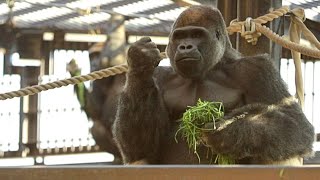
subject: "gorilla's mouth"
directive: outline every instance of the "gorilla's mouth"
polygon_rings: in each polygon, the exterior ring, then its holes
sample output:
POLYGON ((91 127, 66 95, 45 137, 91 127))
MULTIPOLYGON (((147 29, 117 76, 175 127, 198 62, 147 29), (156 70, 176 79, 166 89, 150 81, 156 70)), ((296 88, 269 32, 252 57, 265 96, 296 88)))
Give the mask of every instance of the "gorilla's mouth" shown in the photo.
POLYGON ((176 62, 180 62, 193 61, 199 61, 200 59, 199 58, 191 57, 183 57, 185 58, 181 58, 176 61, 176 62))

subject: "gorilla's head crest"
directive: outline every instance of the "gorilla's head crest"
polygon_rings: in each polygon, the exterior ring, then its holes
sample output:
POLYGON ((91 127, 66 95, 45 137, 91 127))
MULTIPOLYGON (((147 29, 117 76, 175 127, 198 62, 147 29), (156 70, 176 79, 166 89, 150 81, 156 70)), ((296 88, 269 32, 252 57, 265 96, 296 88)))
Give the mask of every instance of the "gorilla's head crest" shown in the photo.
POLYGON ((201 5, 197 6, 193 6, 182 12, 174 23, 172 29, 172 31, 169 37, 169 43, 166 51, 172 66, 177 73, 187 78, 201 78, 221 60, 227 50, 231 48, 231 45, 223 18, 219 10, 215 8, 201 5))

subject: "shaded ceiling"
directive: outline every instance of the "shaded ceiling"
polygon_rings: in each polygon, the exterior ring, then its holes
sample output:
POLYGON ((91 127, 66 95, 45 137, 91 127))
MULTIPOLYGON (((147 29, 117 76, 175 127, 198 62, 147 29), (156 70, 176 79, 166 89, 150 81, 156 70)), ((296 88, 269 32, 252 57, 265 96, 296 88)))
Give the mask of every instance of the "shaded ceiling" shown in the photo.
MULTIPOLYGON (((79 31, 84 32, 99 29, 103 32, 108 30, 108 22, 112 14, 122 14, 125 18, 125 24, 127 32, 149 34, 168 34, 171 25, 180 12, 186 8, 187 3, 178 3, 183 0, 0 0, 0 24, 4 24, 9 18, 13 22, 14 26, 20 28, 51 30, 79 31), (8 6, 10 1, 14 2, 12 12, 8 6)), ((288 5, 292 8, 301 7, 305 9, 307 18, 320 23, 320 0, 283 0, 283 5, 288 5)))
POLYGON ((125 25, 128 32, 154 32, 167 34, 173 21, 186 7, 181 6, 170 0, 15 0, 11 13, 6 0, 0 0, 0 24, 4 24, 9 18, 13 22, 14 26, 20 28, 45 29, 55 30, 55 29, 75 31, 88 31, 98 29, 106 30, 106 25, 112 14, 123 14, 126 20, 125 25))

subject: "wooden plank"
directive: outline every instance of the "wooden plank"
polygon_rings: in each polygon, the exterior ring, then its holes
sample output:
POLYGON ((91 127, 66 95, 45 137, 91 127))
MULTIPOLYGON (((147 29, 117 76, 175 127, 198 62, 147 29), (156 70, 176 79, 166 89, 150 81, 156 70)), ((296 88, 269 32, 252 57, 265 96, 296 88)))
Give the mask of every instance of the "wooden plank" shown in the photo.
MULTIPOLYGON (((270 40, 265 36, 261 35, 256 45, 248 44, 245 39, 241 37, 238 42, 237 48, 243 55, 248 56, 267 53, 271 55, 269 56, 275 61, 276 67, 280 68, 281 51, 281 47, 270 40)), ((253 19, 268 13, 270 9, 276 9, 280 7, 282 1, 274 0, 258 0, 260 1, 252 0, 238 0, 238 20, 243 21, 248 17, 252 17, 253 19)), ((266 23, 269 28, 275 32, 282 34, 284 32, 277 32, 280 25, 280 21, 281 20, 277 19, 272 21, 272 23, 266 23)))
POLYGON ((185 180, 194 179, 227 179, 248 180, 252 179, 267 180, 283 179, 284 180, 288 179, 292 180, 299 179, 306 179, 310 180, 315 179, 319 179, 320 175, 320 166, 314 166, 293 167, 277 166, 209 166, 200 165, 198 166, 130 166, 132 167, 124 166, 75 166, 43 167, 21 168, 4 168, 0 169, 0 180, 13 180, 17 179, 30 180, 38 179, 53 180, 65 179, 90 180, 101 180, 110 179, 125 180, 129 179, 132 180, 149 179, 153 180, 172 179, 177 180, 181 179, 185 180))

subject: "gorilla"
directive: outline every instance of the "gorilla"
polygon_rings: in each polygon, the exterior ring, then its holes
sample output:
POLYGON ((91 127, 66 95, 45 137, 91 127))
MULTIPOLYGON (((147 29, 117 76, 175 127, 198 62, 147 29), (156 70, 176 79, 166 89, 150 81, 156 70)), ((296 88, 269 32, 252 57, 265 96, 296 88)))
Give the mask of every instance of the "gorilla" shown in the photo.
MULTIPOLYGON (((117 99, 122 88, 125 80, 125 76, 113 76, 106 78, 100 79, 92 82, 90 88, 86 88, 83 83, 77 84, 75 86, 75 91, 80 104, 82 110, 86 113, 87 117, 93 121, 93 125, 90 130, 93 137, 100 150, 110 153, 114 155, 114 160, 111 164, 122 164, 121 156, 119 151, 114 141, 111 128, 114 121, 116 110, 117 99)), ((122 64, 122 62, 117 62, 113 59, 108 62, 104 60, 105 58, 103 54, 105 44, 96 43, 89 49, 90 67, 91 71, 96 71, 100 70, 104 68, 112 67, 115 63, 122 64)), ((81 74, 81 70, 74 60, 73 60, 66 66, 71 76, 73 77, 81 74)))
MULTIPOLYGON (((311 155, 314 138, 314 129, 305 116, 302 110, 294 98, 292 98, 273 63, 267 55, 259 55, 251 57, 244 57, 232 48, 221 13, 215 8, 200 5, 191 7, 182 12, 173 25, 166 51, 172 67, 162 67, 158 66, 161 56, 157 46, 147 37, 140 39, 129 48, 127 55, 128 71, 126 75, 125 84, 119 98, 116 116, 113 126, 113 135, 125 164, 199 164, 197 156, 189 150, 185 140, 179 138, 179 143, 175 143, 175 134, 178 128, 180 119, 188 106, 196 105, 197 99, 223 102, 225 109, 225 116, 217 129, 212 131, 204 131, 202 139, 211 147, 212 153, 229 155, 235 159, 237 164, 265 164, 297 157, 303 157, 311 155)), ((211 158, 207 158, 207 147, 203 146, 197 147, 201 158, 201 164, 208 164, 211 158)))

